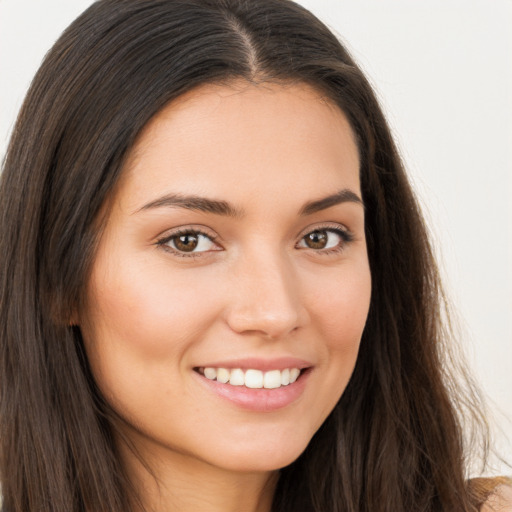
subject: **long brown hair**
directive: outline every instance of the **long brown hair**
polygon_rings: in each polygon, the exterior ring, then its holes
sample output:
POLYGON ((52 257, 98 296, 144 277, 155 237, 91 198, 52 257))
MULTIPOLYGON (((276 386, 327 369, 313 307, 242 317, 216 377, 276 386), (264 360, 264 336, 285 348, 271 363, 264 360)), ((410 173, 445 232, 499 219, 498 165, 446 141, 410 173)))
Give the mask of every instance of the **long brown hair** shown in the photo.
POLYGON ((358 141, 362 192, 366 211, 366 232, 372 279, 371 305, 354 374, 339 402, 298 460, 282 470, 274 501, 274 512, 389 512, 475 510, 466 482, 466 456, 460 408, 464 404, 470 422, 478 423, 478 404, 470 388, 464 395, 446 367, 443 296, 426 229, 383 114, 367 80, 342 45, 324 25, 306 10, 287 0, 98 0, 66 30, 47 56, 33 82, 19 116, 7 154, 0 186, 0 444, 0 475, 5 506, 9 512, 126 512, 135 497, 124 473, 113 440, 112 412, 95 385, 84 352, 79 328, 68 326, 74 311, 80 311, 102 221, 100 214, 122 171, 124 160, 141 129, 168 102, 200 84, 233 80, 305 82, 322 92, 347 115, 358 141))

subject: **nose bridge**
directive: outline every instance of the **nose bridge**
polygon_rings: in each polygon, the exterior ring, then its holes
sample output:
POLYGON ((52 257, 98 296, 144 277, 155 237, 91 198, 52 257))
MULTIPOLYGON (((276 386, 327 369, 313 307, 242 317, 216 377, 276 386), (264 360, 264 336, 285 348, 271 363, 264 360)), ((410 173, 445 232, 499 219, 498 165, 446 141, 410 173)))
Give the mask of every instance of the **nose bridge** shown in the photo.
POLYGON ((275 247, 260 248, 256 251, 252 251, 238 262, 235 275, 234 291, 228 319, 231 328, 237 332, 256 332, 269 338, 278 338, 284 336, 299 327, 304 319, 304 312, 299 293, 299 284, 296 278, 293 267, 284 252, 275 247))

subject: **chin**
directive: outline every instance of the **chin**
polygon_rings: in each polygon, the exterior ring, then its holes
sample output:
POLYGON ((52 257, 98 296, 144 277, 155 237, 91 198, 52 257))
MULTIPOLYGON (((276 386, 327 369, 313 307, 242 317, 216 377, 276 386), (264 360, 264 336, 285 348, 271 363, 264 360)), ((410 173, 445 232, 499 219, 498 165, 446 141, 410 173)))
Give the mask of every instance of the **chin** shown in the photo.
POLYGON ((227 470, 237 472, 270 472, 279 470, 293 463, 304 451, 309 443, 310 439, 299 442, 292 443, 286 442, 244 443, 238 442, 235 450, 225 451, 214 453, 209 462, 214 465, 223 467, 227 470))

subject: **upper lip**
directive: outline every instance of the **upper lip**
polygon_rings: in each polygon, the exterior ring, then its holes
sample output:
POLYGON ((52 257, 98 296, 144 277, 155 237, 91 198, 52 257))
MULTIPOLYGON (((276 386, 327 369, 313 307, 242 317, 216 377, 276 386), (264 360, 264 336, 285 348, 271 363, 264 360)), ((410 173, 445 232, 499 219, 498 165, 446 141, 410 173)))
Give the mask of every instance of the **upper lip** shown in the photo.
POLYGON ((313 366, 312 363, 306 360, 294 357, 282 357, 270 359, 266 359, 254 357, 249 357, 249 358, 222 360, 218 360, 195 366, 198 368, 208 368, 206 367, 232 369, 239 368, 243 370, 250 369, 257 369, 262 371, 279 370, 283 370, 289 368, 293 368, 304 369, 313 366))

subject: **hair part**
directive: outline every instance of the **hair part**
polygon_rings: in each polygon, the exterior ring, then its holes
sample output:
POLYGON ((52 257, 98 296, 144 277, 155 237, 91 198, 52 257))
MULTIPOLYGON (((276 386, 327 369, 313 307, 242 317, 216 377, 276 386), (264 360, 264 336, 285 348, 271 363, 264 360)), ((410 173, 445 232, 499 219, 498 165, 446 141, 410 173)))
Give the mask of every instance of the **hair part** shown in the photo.
POLYGON ((442 292, 426 229, 383 114, 367 80, 334 35, 308 11, 287 0, 101 0, 93 4, 63 34, 46 57, 31 86, 20 113, 9 147, 0 186, 1 267, 0 272, 0 475, 5 504, 9 512, 43 511, 62 512, 126 512, 138 498, 119 461, 114 435, 115 415, 98 391, 87 362, 79 328, 72 326, 74 316, 84 308, 86 288, 107 202, 119 180, 128 155, 142 129, 157 112, 180 95, 206 83, 231 84, 234 80, 308 83, 344 111, 356 136, 361 162, 361 186, 366 212, 366 232, 372 279, 371 305, 356 367, 344 395, 301 456, 281 472, 274 505, 274 511, 389 512, 475 510, 465 480, 466 455, 458 403, 467 403, 473 425, 481 423, 478 401, 471 389, 464 393, 445 368, 442 292))

